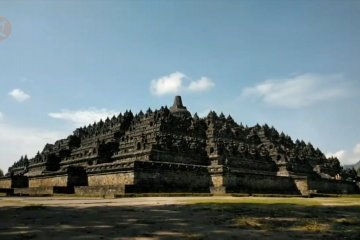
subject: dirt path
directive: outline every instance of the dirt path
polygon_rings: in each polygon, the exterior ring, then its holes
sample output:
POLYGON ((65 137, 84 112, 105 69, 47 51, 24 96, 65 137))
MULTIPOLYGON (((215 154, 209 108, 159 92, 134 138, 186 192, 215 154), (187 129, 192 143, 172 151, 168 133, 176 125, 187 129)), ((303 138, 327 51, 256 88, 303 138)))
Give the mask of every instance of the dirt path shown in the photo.
POLYGON ((104 206, 145 206, 181 204, 187 204, 191 201, 217 201, 230 200, 228 201, 239 199, 234 197, 228 196, 223 196, 221 197, 149 197, 127 198, 108 199, 98 198, 89 198, 67 197, 60 197, 56 198, 52 197, 8 197, 0 198, 0 207, 4 206, 31 205, 54 206, 64 206, 81 207, 104 206))
POLYGON ((0 199, 0 239, 166 239, 295 239, 360 239, 360 230, 357 236, 358 228, 360 221, 356 216, 360 216, 360 199, 311 199, 295 198, 291 199, 281 198, 239 198, 226 196, 222 197, 152 197, 109 199, 54 197, 43 198, 21 197, 11 198, 5 197, 0 199), (337 220, 343 218, 343 223, 337 220))

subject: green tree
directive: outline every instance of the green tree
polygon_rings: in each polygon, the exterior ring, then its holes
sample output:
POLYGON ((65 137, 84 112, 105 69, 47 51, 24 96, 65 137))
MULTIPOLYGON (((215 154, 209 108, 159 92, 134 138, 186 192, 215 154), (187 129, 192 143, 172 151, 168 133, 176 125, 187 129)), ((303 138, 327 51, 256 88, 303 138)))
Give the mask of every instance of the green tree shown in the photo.
POLYGON ((1 168, 0 171, 0 177, 3 177, 4 175, 4 174, 1 168))

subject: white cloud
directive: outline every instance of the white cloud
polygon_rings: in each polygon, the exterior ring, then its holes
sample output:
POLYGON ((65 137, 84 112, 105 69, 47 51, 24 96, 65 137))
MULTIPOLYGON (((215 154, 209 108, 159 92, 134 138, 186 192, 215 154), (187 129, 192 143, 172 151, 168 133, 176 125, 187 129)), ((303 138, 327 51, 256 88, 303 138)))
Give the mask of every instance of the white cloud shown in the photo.
POLYGON ((10 93, 9 91, 9 95, 13 97, 16 101, 21 102, 23 102, 29 99, 30 97, 31 96, 25 93, 25 92, 20 89, 13 89, 10 93))
POLYGON ((318 102, 343 97, 347 95, 347 90, 343 84, 344 79, 342 75, 338 74, 332 75, 306 74, 294 76, 289 78, 281 79, 273 79, 267 80, 253 87, 245 88, 242 93, 242 97, 254 97, 269 105, 290 108, 296 108, 308 106, 318 102))
MULTIPOLYGON (((360 147, 360 143, 358 143, 358 145, 357 143, 353 149, 353 153, 357 155, 360 156, 360 147)), ((360 158, 359 156, 359 160, 360 160, 360 158)))
POLYGON ((66 137, 67 135, 63 133, 55 131, 51 131, 43 129, 26 128, 4 124, 0 124, 0 163, 0 167, 5 173, 8 167, 12 165, 15 161, 19 160, 21 155, 27 154, 29 158, 34 156, 36 152, 42 150, 46 143, 53 143, 57 140, 66 137))
POLYGON ((329 153, 326 154, 326 157, 330 157, 333 156, 338 158, 342 165, 345 165, 357 163, 360 159, 360 143, 359 143, 355 145, 355 147, 351 150, 340 150, 334 153, 329 152, 329 153))
POLYGON ((56 113, 49 113, 48 115, 53 118, 65 120, 75 125, 76 126, 82 126, 90 124, 101 119, 105 120, 108 117, 110 117, 119 113, 116 111, 104 109, 100 109, 90 108, 91 109, 83 110, 75 110, 77 111, 66 110, 66 109, 56 113))
POLYGON ((209 90, 211 88, 215 86, 215 85, 211 80, 206 77, 201 77, 200 79, 196 81, 192 81, 190 84, 188 89, 191 91, 198 92, 209 90))
POLYGON ((339 159, 340 161, 340 159, 343 160, 346 155, 346 151, 344 150, 340 150, 334 153, 329 152, 329 153, 326 154, 326 157, 335 157, 339 159))
POLYGON ((160 95, 173 94, 177 94, 181 92, 199 92, 206 91, 210 89, 215 86, 213 81, 206 77, 202 77, 198 80, 192 81, 187 85, 183 82, 188 78, 185 74, 180 72, 175 72, 165 76, 151 81, 150 90, 152 94, 160 96, 160 95))
MULTIPOLYGON (((40 129, 25 127, 21 127, 5 124, 0 121, 0 167, 5 173, 9 167, 16 161, 19 160, 21 156, 26 154, 30 158, 34 156, 38 150, 41 152, 46 143, 53 143, 57 140, 67 137, 69 134, 63 132, 44 129, 40 129)), ((89 110, 72 111, 66 110, 56 113, 50 113, 49 116, 67 121, 77 126, 82 126, 99 120, 117 114, 118 112, 106 110, 107 109, 87 109, 89 110)))
POLYGON ((174 94, 179 93, 182 87, 182 83, 184 78, 186 77, 183 73, 179 72, 176 72, 169 75, 160 78, 156 80, 152 80, 150 88, 151 92, 155 95, 174 94))
POLYGON ((4 117, 4 116, 2 112, 0 112, 0 122, 4 117))

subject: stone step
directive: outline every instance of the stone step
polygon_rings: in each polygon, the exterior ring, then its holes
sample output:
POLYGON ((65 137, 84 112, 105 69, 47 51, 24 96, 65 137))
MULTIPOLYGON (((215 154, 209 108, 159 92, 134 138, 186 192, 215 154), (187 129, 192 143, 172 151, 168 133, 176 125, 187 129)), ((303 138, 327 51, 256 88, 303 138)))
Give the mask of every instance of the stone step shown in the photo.
POLYGON ((28 188, 14 188, 14 195, 36 196, 51 196, 55 193, 71 194, 74 193, 74 188, 72 187, 32 187, 28 188))

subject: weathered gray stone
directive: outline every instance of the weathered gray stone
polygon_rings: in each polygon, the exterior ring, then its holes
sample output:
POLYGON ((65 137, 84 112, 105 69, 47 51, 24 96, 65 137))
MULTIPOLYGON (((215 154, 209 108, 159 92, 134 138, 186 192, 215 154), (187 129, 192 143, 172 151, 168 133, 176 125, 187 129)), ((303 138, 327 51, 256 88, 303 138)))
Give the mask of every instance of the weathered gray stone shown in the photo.
POLYGON ((343 171, 337 158, 326 158, 322 152, 311 145, 299 140, 294 141, 288 136, 267 125, 249 127, 238 124, 231 117, 211 111, 206 118, 193 117, 183 104, 180 96, 176 96, 172 108, 162 107, 158 110, 148 109, 144 114, 141 110, 136 116, 130 111, 75 130, 69 137, 57 141, 53 144, 46 144, 43 150, 30 160, 26 155, 13 164, 5 178, 0 178, 0 188, 31 188, 28 193, 46 192, 53 187, 75 188, 81 194, 94 194, 97 190, 100 195, 116 192, 209 192, 220 194, 228 192, 302 194, 307 196, 310 192, 333 193, 352 193, 359 192, 359 179, 353 171, 343 171))

